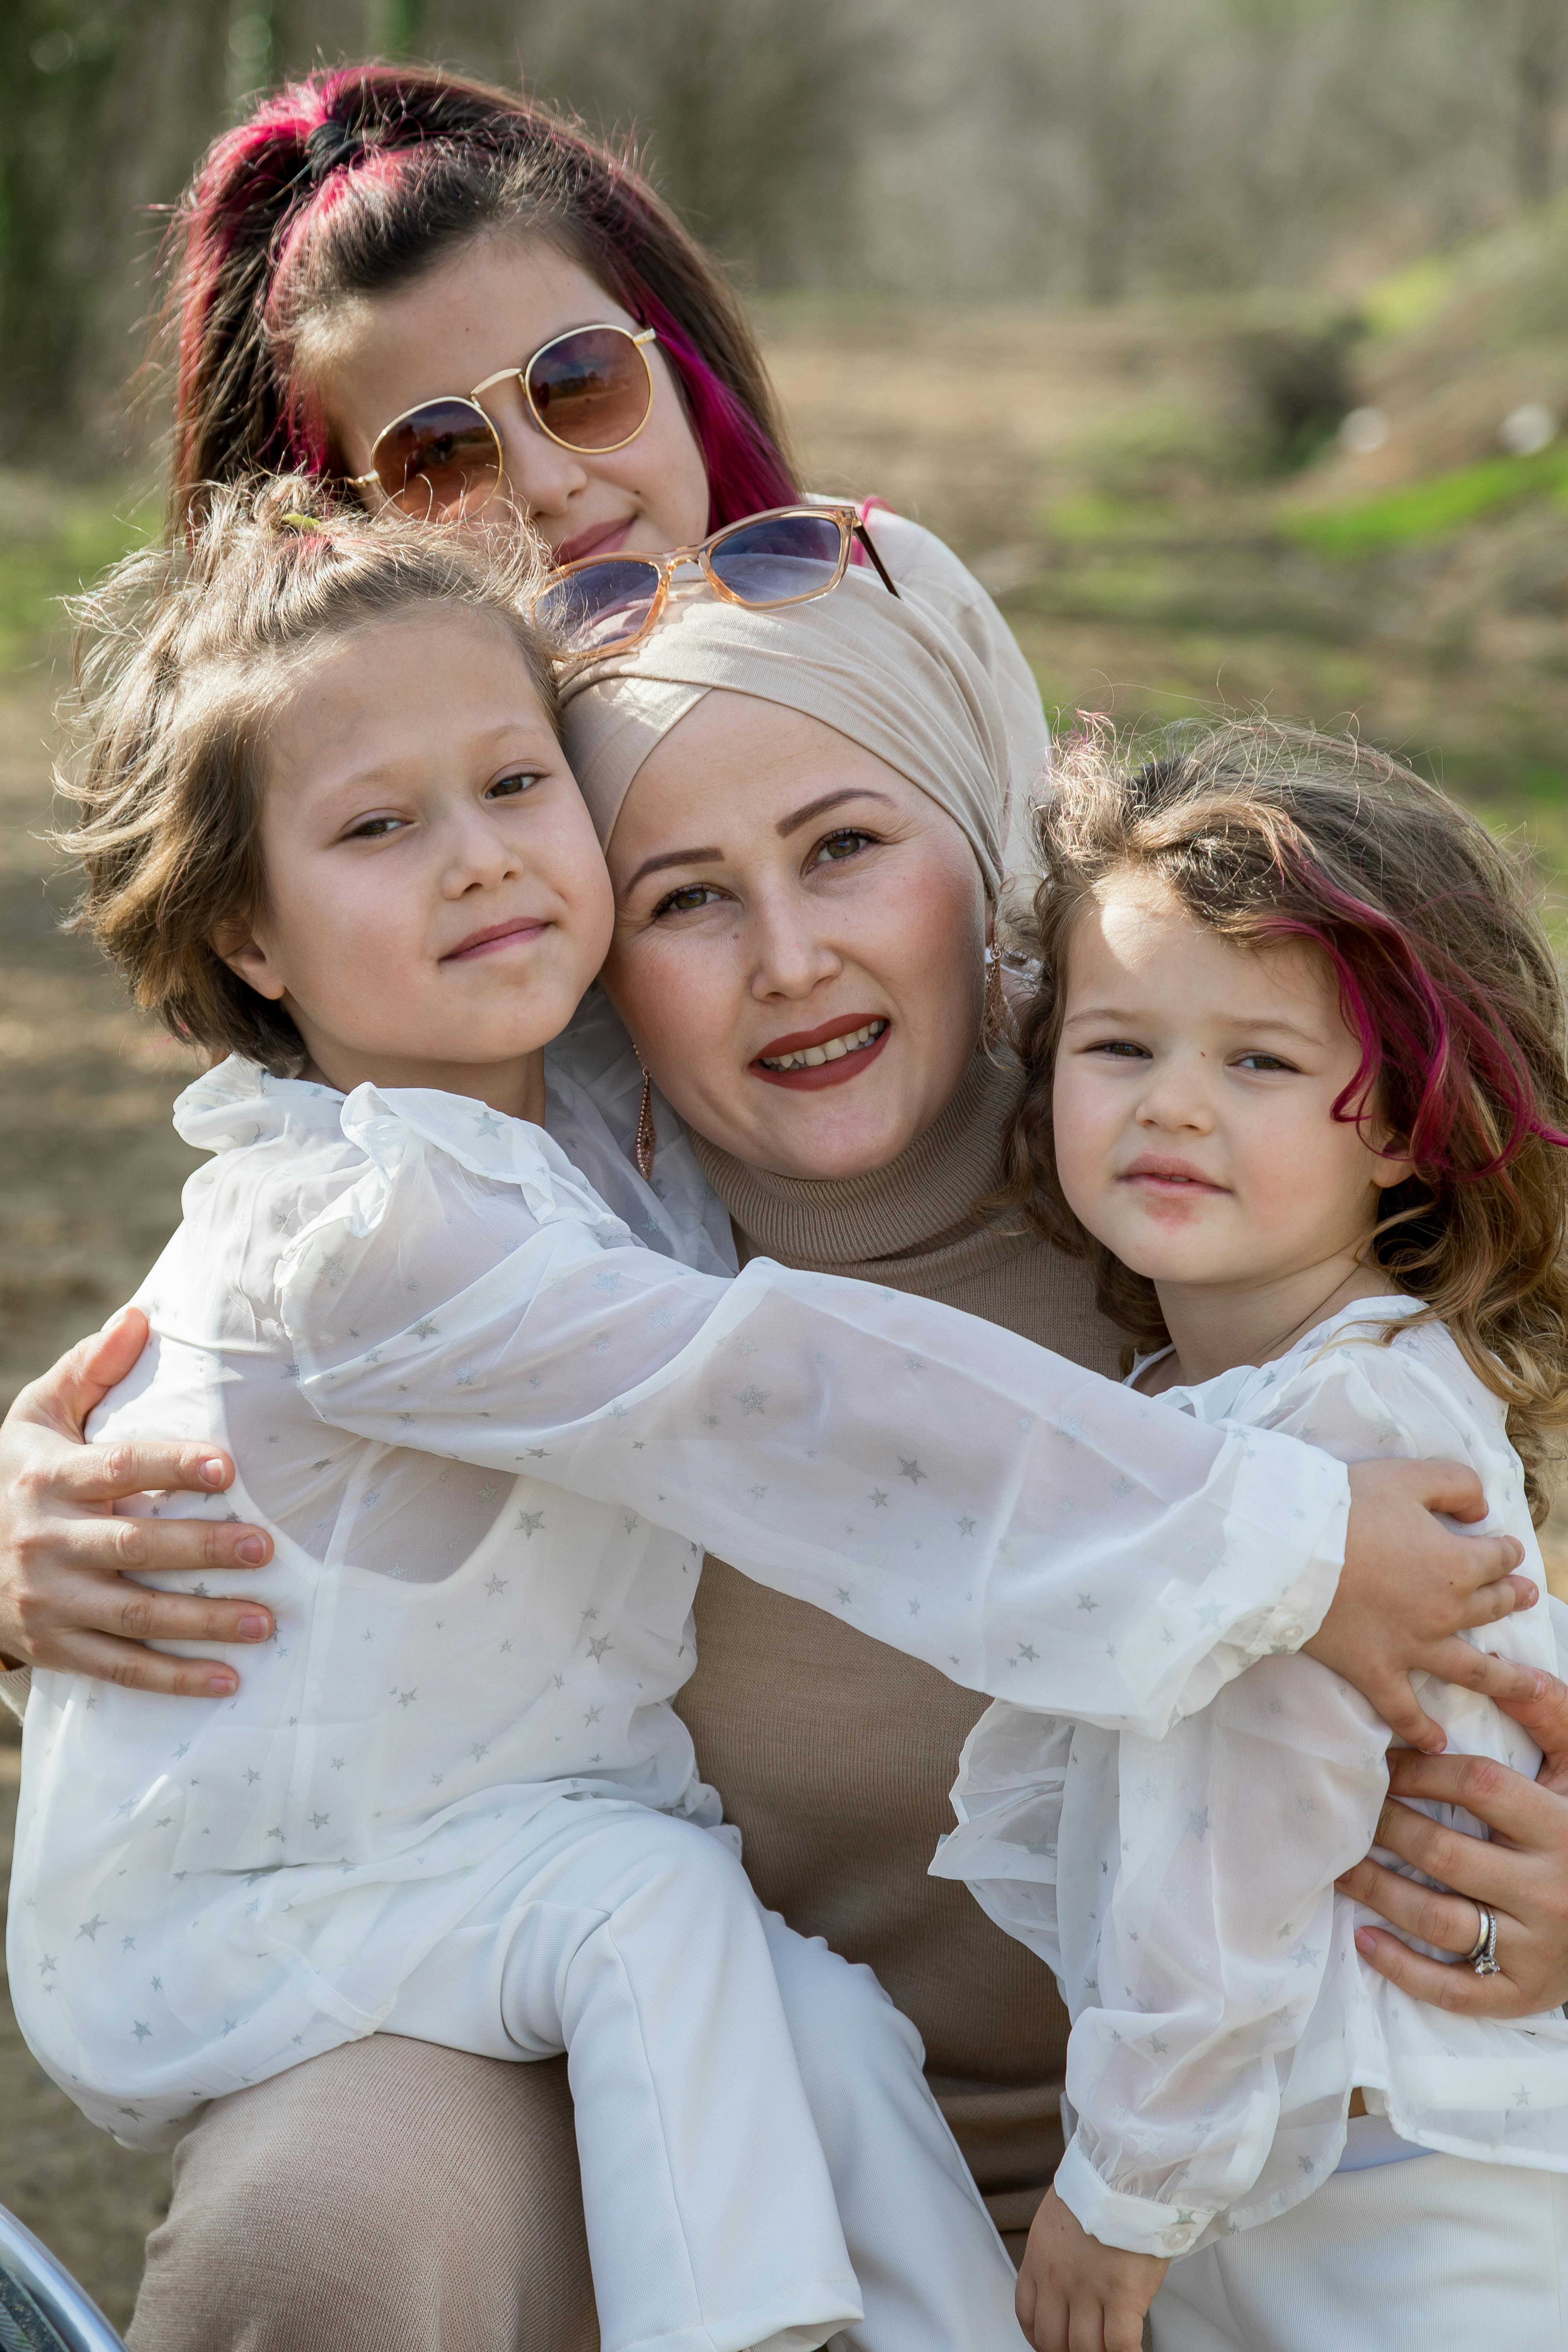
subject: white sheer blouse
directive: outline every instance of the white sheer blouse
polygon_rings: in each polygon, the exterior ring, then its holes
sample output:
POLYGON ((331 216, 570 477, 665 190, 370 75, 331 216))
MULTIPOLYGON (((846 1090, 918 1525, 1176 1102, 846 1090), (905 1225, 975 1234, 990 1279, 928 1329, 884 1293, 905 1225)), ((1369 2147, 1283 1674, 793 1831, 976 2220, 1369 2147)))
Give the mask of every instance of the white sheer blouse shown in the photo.
POLYGON ((410 1970, 510 1866, 537 1807, 566 1786, 719 1821, 670 1699, 693 1668, 689 1611, 703 1547, 976 1687, 1158 1734, 1260 1654, 1309 1637, 1338 1578, 1347 1495, 1344 1470, 1310 1446, 1201 1425, 939 1304, 758 1261, 730 1278, 701 1191, 669 1156, 662 1202, 639 1183, 584 1092, 552 1066, 549 1133, 439 1093, 334 1092, 229 1062, 181 1097, 179 1130, 215 1157, 186 1186, 184 1223, 141 1292, 155 1339, 91 1433, 216 1436, 240 1465, 230 1496, 147 1498, 151 1514, 235 1512, 272 1530, 277 1558, 246 1584, 277 1611, 279 1634, 262 1653, 238 1652, 239 1694, 205 1706, 39 1673, 28 1709, 10 1954, 17 2009, 34 2051, 88 2112, 130 2140, 165 2139, 200 2102, 376 2027, 410 1970))
MULTIPOLYGON (((1168 2256, 1271 2217, 1310 2195, 1338 2165, 1352 2087, 1405 2138, 1434 2149, 1513 2165, 1568 2170, 1568 2026, 1560 2011, 1516 2024, 1452 2016, 1405 1996, 1359 1958, 1352 1936, 1372 1916, 1334 1892, 1333 1879, 1369 1850, 1386 1789, 1387 1728, 1349 1685, 1307 1658, 1277 1656, 1257 1664, 1163 1738, 1052 1719, 1003 1702, 984 1716, 966 1744, 953 1801, 962 1825, 941 1846, 932 1872, 966 1881, 990 1916, 1035 1948, 1057 1976, 1073 2019, 1067 2091, 1076 2126, 1055 2185, 1087 2230, 1105 2242, 1168 2256)), ((1173 1419, 1295 1435, 1348 1463, 1381 1455, 1469 1460, 1492 1506, 1481 1530, 1516 1535, 1544 1597, 1544 1576, 1501 1406, 1468 1369, 1444 1327, 1422 1325, 1379 1344, 1363 1302, 1342 1310, 1267 1368, 1244 1367, 1156 1401, 1173 1419)), ((1525 1734, 1489 1701, 1423 1676, 1421 1702, 1447 1731, 1450 1749, 1490 1757, 1533 1778, 1541 1756, 1525 1734)), ((1532 1610, 1485 1629, 1487 1648, 1555 1673, 1558 1656, 1545 1598, 1532 1610)), ((1415 1301, 1377 1300, 1382 1323, 1417 1312, 1415 1301)), ((1483 1836, 1483 1824, 1451 1808, 1426 1809, 1483 1836)), ((1151 1594, 1163 1582, 1160 1554, 1150 1552, 1151 1594)))

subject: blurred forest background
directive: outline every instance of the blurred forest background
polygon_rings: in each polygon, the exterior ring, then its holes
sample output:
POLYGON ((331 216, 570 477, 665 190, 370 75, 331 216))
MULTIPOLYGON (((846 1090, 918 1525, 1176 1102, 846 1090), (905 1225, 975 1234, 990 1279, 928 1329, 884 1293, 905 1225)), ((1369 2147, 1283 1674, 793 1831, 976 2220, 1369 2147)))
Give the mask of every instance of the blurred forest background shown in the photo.
MULTIPOLYGON (((1568 0, 6 0, 0 30, 0 1401, 130 1291, 172 1227, 190 1156, 167 1127, 183 1058, 128 1010, 87 950, 58 930, 72 888, 46 845, 51 700, 65 674, 59 596, 158 525, 162 375, 145 357, 165 215, 205 142, 258 91, 321 60, 416 55, 531 89, 636 142, 665 194, 731 266, 752 306, 814 488, 880 494, 947 537, 996 594, 1064 723, 1083 708, 1158 721, 1232 706, 1359 726, 1441 778, 1534 856, 1555 933, 1568 931, 1568 0)), ((167 2168, 92 2133, 30 2063, 0 2004, 0 2196, 62 2252, 122 2326, 136 2289, 142 2235, 167 2200, 167 2168)), ((0 1866, 17 1758, 0 1734, 0 1866)))
POLYGON ((429 55, 534 89, 643 141, 660 184, 692 224, 760 288, 872 289, 916 299, 1119 300, 1131 294, 1333 282, 1353 292, 1369 274, 1489 229, 1552 194, 1567 66, 1560 0, 967 0, 961 9, 932 0, 10 0, 0 34, 5 110, 0 134, 0 335, 10 356, 1 394, 8 432, 45 450, 64 421, 91 423, 100 449, 112 448, 158 219, 205 142, 250 92, 325 59, 371 53, 429 55))

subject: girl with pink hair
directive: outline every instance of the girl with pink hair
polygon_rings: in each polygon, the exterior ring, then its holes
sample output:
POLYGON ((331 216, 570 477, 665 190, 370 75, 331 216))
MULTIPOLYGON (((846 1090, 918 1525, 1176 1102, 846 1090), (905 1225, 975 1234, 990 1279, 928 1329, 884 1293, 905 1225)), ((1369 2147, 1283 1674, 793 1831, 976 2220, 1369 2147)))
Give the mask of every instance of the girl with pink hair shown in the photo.
MULTIPOLYGON (((714 265, 629 161, 534 101, 424 68, 363 66, 317 75, 278 92, 215 144, 198 170, 174 226, 167 329, 177 361, 171 520, 177 528, 211 484, 294 466, 342 482, 346 495, 490 527, 521 517, 559 562, 692 547, 727 522, 802 502, 801 485, 766 369, 743 310, 714 265)), ((1005 621, 977 581, 933 534, 884 509, 877 523, 877 551, 899 583, 936 605, 984 662, 1005 709, 1016 801, 1037 782, 1049 749, 1037 687, 1005 621)))

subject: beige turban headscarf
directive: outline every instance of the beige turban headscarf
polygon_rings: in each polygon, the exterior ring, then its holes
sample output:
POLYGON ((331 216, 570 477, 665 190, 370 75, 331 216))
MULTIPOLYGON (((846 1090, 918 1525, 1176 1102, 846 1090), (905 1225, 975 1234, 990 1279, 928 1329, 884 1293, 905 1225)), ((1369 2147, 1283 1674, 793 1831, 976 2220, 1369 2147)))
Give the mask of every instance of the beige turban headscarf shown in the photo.
POLYGON ((1008 749, 1003 715, 988 674, 973 651, 933 608, 908 593, 895 598, 874 574, 851 569, 837 590, 809 602, 766 612, 721 602, 707 587, 674 597, 656 629, 638 646, 588 666, 563 686, 565 748, 603 843, 607 844, 632 782, 657 744, 711 690, 737 692, 804 712, 873 753, 922 791, 952 817, 969 839, 993 898, 1003 883, 1009 783, 1008 749))

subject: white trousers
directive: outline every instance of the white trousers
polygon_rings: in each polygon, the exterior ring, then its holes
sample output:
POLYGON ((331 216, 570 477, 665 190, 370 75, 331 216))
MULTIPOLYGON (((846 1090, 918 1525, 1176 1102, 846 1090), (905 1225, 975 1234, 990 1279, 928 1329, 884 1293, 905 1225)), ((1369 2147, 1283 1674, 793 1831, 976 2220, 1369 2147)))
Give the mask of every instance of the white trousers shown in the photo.
POLYGON ((1310 2197, 1279 2219, 1212 2243, 1173 2265, 1151 2311, 1154 2352, 1563 2352, 1568 2344, 1568 2176, 1432 2155, 1331 2178, 1310 2197))
POLYGON ((494 2056, 523 2061, 567 2052, 602 2352, 805 2352, 831 2339, 858 2352, 1019 2352, 1012 2266, 923 2077, 920 2039, 872 1976, 764 1914, 733 1854, 709 1832, 634 1804, 595 1798, 550 1806, 531 1854, 406 1982, 384 2030, 494 2056))

